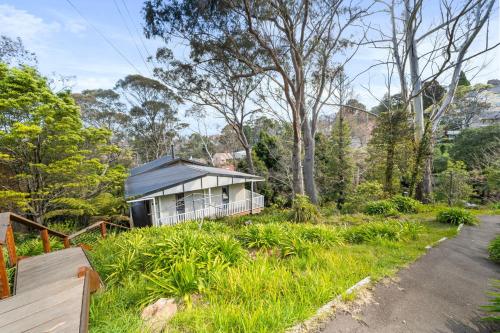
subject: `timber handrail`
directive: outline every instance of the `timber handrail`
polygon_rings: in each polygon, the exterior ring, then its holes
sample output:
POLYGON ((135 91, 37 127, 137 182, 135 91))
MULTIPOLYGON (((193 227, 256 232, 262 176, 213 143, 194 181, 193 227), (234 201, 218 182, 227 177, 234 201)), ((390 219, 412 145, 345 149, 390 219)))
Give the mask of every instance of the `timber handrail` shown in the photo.
POLYGON ((77 237, 78 236, 89 231, 100 227, 101 231, 101 236, 104 238, 106 235, 106 227, 107 225, 124 229, 129 230, 130 228, 128 227, 113 223, 106 221, 99 221, 95 223, 82 229, 68 236, 69 241, 70 240, 77 237))
POLYGON ((7 268, 2 249, 5 244, 7 250, 10 267, 14 267, 17 263, 19 259, 17 256, 12 222, 16 222, 31 228, 39 230, 44 252, 47 253, 51 252, 51 248, 49 236, 50 235, 62 238, 65 249, 71 247, 71 239, 72 239, 92 229, 100 227, 102 237, 106 238, 106 226, 111 226, 129 230, 131 228, 105 221, 100 221, 93 224, 70 235, 51 229, 43 225, 11 212, 0 213, 0 299, 10 296, 10 288, 8 280, 7 268))
POLYGON ((67 237, 67 235, 63 233, 49 228, 39 223, 35 222, 17 214, 9 212, 0 213, 0 243, 5 245, 5 241, 7 234, 7 228, 12 222, 16 222, 21 224, 41 231, 46 230, 49 235, 52 235, 63 239, 67 237))
POLYGON ((0 278, 0 298, 10 297, 10 289, 5 261, 3 254, 2 247, 6 245, 10 266, 13 267, 16 265, 19 258, 17 257, 12 221, 26 226, 33 229, 39 230, 44 252, 48 254, 51 250, 49 235, 53 235, 62 239, 65 248, 70 248, 70 241, 67 235, 49 228, 43 225, 11 212, 5 212, 0 214, 0 252, 0 278))

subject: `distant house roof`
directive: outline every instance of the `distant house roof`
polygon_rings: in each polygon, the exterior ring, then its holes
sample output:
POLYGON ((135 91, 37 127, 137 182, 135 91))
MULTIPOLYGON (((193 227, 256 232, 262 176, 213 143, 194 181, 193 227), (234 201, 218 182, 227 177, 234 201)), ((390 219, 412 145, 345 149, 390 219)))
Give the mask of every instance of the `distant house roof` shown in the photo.
POLYGON ((230 159, 234 158, 232 157, 234 156, 230 153, 226 152, 221 152, 223 153, 215 153, 213 156, 213 158, 230 159))
POLYGON ((235 151, 233 155, 235 159, 244 159, 246 156, 246 152, 245 150, 241 150, 239 151, 235 151))
POLYGON ((261 177, 245 173, 202 165, 194 161, 177 158, 172 158, 168 155, 156 160, 132 169, 128 178, 125 183, 125 197, 128 198, 140 197, 148 195, 209 175, 251 179, 258 181, 262 180, 261 177))

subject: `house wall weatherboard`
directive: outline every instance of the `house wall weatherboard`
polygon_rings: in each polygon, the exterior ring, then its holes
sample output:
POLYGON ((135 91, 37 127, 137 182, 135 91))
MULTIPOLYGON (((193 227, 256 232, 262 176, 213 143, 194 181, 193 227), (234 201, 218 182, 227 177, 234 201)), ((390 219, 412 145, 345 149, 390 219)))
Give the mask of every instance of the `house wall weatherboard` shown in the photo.
MULTIPOLYGON (((222 186, 209 189, 190 191, 184 192, 185 208, 186 213, 204 208, 203 205, 203 200, 201 200, 205 195, 207 198, 210 192, 211 198, 211 206, 217 206, 222 204, 222 186)), ((171 194, 158 197, 160 217, 172 216, 177 214, 176 209, 176 194, 171 194)), ((245 183, 235 184, 229 185, 229 201, 232 202, 242 201, 246 199, 245 194, 245 183)), ((205 205, 209 206, 208 199, 205 205)))

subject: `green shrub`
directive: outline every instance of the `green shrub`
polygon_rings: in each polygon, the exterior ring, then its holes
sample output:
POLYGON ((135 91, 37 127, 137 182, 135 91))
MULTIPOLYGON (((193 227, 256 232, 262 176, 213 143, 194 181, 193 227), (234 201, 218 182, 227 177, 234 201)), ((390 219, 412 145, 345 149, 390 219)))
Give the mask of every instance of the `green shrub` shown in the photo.
POLYGON ((378 201, 370 202, 365 206, 364 211, 366 214, 371 215, 381 215, 385 216, 396 215, 397 211, 394 204, 391 201, 387 200, 380 200, 378 201))
POLYGON ((491 209, 496 210, 500 210, 500 202, 495 202, 490 205, 491 209))
POLYGON ((386 221, 382 222, 371 222, 353 227, 347 228, 344 233, 345 240, 350 243, 357 244, 381 240, 390 241, 394 242, 404 240, 414 240, 418 239, 419 235, 425 231, 425 229, 420 223, 414 222, 404 222, 404 223, 392 221, 386 221))
POLYGON ((309 222, 316 222, 319 216, 319 212, 317 207, 310 202, 308 197, 304 195, 296 195, 293 200, 292 205, 293 221, 300 223, 309 222))
POLYGON ((226 235, 215 235, 212 237, 208 238, 203 241, 203 248, 210 252, 215 254, 224 262, 232 265, 238 263, 245 256, 245 252, 238 241, 231 237, 226 235))
POLYGON ((280 247, 281 257, 286 258, 292 256, 301 256, 301 257, 309 255, 311 252, 311 244, 299 236, 295 234, 290 234, 280 242, 280 247))
POLYGON ((483 319, 490 321, 496 322, 500 322, 500 280, 493 280, 492 284, 494 291, 490 292, 488 292, 488 295, 490 299, 490 304, 482 307, 486 311, 491 314, 491 315, 483 319))
POLYGON ((79 228, 75 222, 71 221, 63 221, 59 222, 49 222, 47 226, 49 228, 60 232, 69 235, 79 230, 79 228))
POLYGON ((392 197, 390 201, 393 203, 398 212, 409 214, 419 212, 421 208, 421 204, 420 202, 409 197, 406 197, 401 195, 397 195, 392 197))
POLYGON ((284 233, 283 228, 276 224, 263 225, 259 224, 257 225, 251 225, 243 228, 237 235, 238 240, 245 246, 249 248, 260 249, 269 249, 276 246, 280 244, 280 240, 284 238, 284 233))
POLYGON ((343 241, 342 235, 337 229, 321 226, 313 226, 302 225, 294 227, 294 232, 302 239, 312 244, 317 244, 327 248, 330 248, 336 245, 342 245, 343 241))
POLYGON ((434 194, 437 201, 446 202, 449 206, 458 204, 469 199, 473 193, 473 189, 470 184, 470 177, 469 172, 465 169, 465 164, 461 161, 454 162, 450 160, 446 170, 438 174, 436 178, 436 184, 434 194))
MULTIPOLYGON (((287 221, 289 221, 291 217, 291 213, 289 209, 265 208, 260 214, 252 215, 234 216, 226 217, 222 218, 219 224, 229 226, 233 228, 238 228, 244 226, 250 222, 254 224, 262 224, 281 223, 287 221)), ((220 221, 214 222, 216 223, 220 221)))
POLYGON ((454 208, 450 208, 440 211, 437 215, 437 221, 441 223, 454 224, 452 225, 467 224, 476 224, 476 218, 468 211, 464 209, 460 208, 452 207, 454 208))
POLYGON ((491 241, 488 248, 489 254, 490 259, 495 262, 500 263, 500 235, 495 238, 495 239, 491 241))
POLYGON ((366 204, 368 202, 380 200, 384 198, 383 185, 375 181, 370 181, 368 182, 364 182, 358 185, 352 192, 348 194, 346 202, 342 207, 342 213, 352 213, 359 212, 363 211, 366 204))
POLYGON ((160 270, 144 274, 144 277, 152 283, 146 288, 149 292, 148 296, 141 303, 145 305, 159 298, 164 297, 164 295, 173 296, 183 300, 185 304, 189 307, 191 306, 191 294, 203 291, 204 281, 203 271, 199 269, 194 261, 190 258, 183 258, 183 259, 173 264, 168 272, 160 270))
POLYGON ((312 245, 318 245, 327 248, 342 244, 343 238, 341 234, 336 229, 323 226, 302 225, 298 225, 290 223, 281 223, 283 224, 252 225, 244 227, 236 236, 239 241, 247 248, 268 250, 273 249, 279 249, 282 257, 289 257, 293 255, 301 256, 309 253, 312 245))
MULTIPOLYGON (((32 256, 39 255, 44 253, 42 240, 38 237, 36 238, 29 239, 22 242, 18 242, 16 248, 16 254, 19 256, 32 256)), ((58 250, 64 248, 63 243, 58 239, 54 237, 49 237, 51 250, 58 250)))
POLYGON ((401 225, 396 223, 384 222, 372 222, 366 224, 353 227, 346 229, 344 236, 346 240, 350 243, 356 244, 363 243, 375 240, 378 238, 381 238, 392 241, 399 241, 401 233, 401 225))
POLYGON ((424 232, 425 230, 424 226, 421 224, 417 222, 404 222, 406 223, 402 223, 402 227, 401 234, 403 238, 407 238, 411 240, 417 240, 420 234, 424 232))

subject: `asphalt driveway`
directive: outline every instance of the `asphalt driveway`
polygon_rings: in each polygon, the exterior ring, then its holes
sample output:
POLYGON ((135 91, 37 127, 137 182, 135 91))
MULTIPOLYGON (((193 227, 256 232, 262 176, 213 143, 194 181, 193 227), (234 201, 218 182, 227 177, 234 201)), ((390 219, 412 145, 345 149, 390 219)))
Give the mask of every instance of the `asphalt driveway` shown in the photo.
POLYGON ((399 272, 396 281, 388 284, 378 283, 373 292, 374 302, 361 306, 357 313, 337 313, 336 317, 327 323, 323 331, 328 333, 339 332, 437 332, 463 332, 472 333, 500 331, 500 326, 485 322, 479 319, 484 315, 479 307, 488 303, 486 292, 490 289, 490 279, 500 279, 500 265, 495 264, 488 259, 487 246, 490 240, 500 233, 500 216, 483 216, 480 226, 465 226, 457 237, 443 242, 437 247, 430 249, 428 253, 408 268, 399 272))

